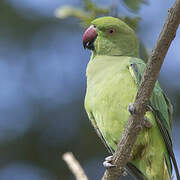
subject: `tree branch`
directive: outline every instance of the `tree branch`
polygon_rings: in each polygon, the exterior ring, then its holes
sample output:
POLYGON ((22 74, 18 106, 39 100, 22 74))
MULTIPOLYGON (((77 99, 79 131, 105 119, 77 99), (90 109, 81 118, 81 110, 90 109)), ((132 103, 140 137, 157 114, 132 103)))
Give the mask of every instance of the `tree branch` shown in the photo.
POLYGON ((73 154, 70 152, 68 152, 64 154, 63 155, 62 157, 63 159, 67 164, 69 168, 76 178, 76 180, 88 180, 88 179, 84 171, 79 163, 75 158, 73 154))
POLYGON ((127 125, 118 144, 117 148, 113 156, 112 164, 117 166, 112 168, 107 169, 102 179, 103 180, 119 180, 120 175, 122 175, 125 166, 130 159, 132 150, 137 138, 138 134, 140 133, 142 121, 145 115, 147 106, 156 82, 160 70, 165 57, 170 45, 172 41, 175 37, 177 29, 180 23, 180 0, 176 0, 176 1, 172 8, 168 12, 168 16, 165 23, 163 28, 160 34, 157 42, 148 61, 146 69, 142 78, 140 86, 134 103, 135 111, 136 113, 129 118, 127 125))

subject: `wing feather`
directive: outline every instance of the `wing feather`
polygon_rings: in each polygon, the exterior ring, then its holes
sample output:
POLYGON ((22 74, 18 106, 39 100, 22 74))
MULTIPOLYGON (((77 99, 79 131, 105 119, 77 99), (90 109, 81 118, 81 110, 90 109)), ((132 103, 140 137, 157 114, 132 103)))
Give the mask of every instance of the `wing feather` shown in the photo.
MULTIPOLYGON (((173 109, 171 104, 169 100, 165 94, 163 92, 158 82, 156 82, 151 99, 149 104, 151 107, 156 120, 161 133, 167 148, 168 152, 169 155, 173 163, 176 174, 178 180, 180 179, 179 172, 177 164, 173 150, 171 137, 172 117, 172 113, 173 109)), ((135 78, 135 81, 139 87, 141 80, 141 79, 146 66, 143 62, 141 63, 137 62, 137 63, 132 62, 129 67, 129 70, 133 78, 135 78)), ((171 171, 171 166, 170 169, 171 171)))

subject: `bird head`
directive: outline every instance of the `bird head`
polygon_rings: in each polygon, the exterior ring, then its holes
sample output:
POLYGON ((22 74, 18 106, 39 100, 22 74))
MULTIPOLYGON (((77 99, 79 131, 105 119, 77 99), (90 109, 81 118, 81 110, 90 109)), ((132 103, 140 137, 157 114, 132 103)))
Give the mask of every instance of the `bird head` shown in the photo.
POLYGON ((84 48, 86 48, 90 50, 95 54, 93 55, 100 55, 119 56, 129 56, 138 57, 139 55, 139 46, 138 39, 136 35, 132 29, 125 23, 119 19, 118 18, 110 17, 102 17, 96 19, 92 21, 90 27, 84 32, 83 39, 83 44, 84 48))

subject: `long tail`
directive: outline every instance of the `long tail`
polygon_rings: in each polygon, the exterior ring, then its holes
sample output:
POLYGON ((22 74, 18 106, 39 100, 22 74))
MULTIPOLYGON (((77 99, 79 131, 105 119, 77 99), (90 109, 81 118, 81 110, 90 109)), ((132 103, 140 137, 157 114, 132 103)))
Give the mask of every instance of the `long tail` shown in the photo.
POLYGON ((177 163, 175 157, 173 150, 172 153, 171 151, 172 155, 171 158, 173 163, 176 174, 177 180, 180 180, 180 176, 177 163))

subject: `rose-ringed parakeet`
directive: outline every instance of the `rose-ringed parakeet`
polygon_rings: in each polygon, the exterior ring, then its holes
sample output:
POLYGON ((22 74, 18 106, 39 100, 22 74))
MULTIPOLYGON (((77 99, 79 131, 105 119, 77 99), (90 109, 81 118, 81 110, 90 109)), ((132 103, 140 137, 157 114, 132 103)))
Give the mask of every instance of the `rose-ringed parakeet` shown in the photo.
MULTIPOLYGON (((90 49, 92 53, 90 60, 88 64, 86 73, 87 77, 87 89, 85 99, 85 108, 92 124, 108 149, 112 152, 114 152, 131 113, 127 109, 130 103, 134 101, 146 65, 139 57, 139 52, 138 39, 132 29, 126 24, 117 18, 109 17, 102 17, 94 20, 89 28, 85 32, 83 36, 83 43, 84 47, 90 49)), ((173 163, 176 173, 177 179, 179 180, 179 173, 172 147, 171 137, 172 115, 172 106, 169 100, 163 92, 158 82, 157 81, 150 101, 148 111, 146 112, 145 119, 152 126, 149 128, 144 126, 137 139, 132 153, 132 157, 127 167, 138 179, 159 180, 170 180, 172 177, 172 165, 173 163)))

